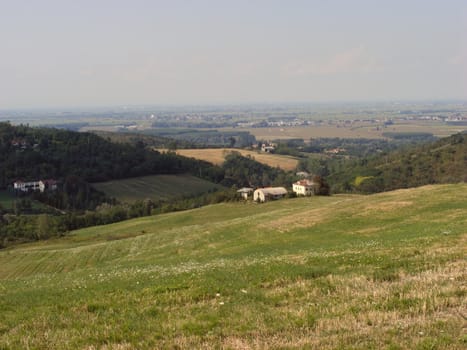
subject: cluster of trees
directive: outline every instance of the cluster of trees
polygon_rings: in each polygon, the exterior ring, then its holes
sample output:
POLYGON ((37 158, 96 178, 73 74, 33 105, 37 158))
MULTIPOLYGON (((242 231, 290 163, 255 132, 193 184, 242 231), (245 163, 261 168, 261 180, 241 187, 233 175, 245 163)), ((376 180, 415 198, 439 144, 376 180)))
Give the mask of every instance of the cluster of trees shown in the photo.
POLYGON ((225 173, 224 178, 221 183, 222 184, 228 187, 235 185, 239 187, 264 187, 277 185, 284 186, 290 186, 296 177, 292 174, 286 172, 279 168, 274 168, 256 161, 251 157, 244 157, 238 152, 232 152, 226 156, 222 167, 225 173))
POLYGON ((229 131, 207 130, 181 129, 150 129, 143 132, 147 135, 153 135, 172 139, 177 141, 179 148, 183 148, 185 144, 189 144, 196 145, 196 147, 204 146, 205 147, 247 147, 257 142, 255 136, 246 131, 229 131))

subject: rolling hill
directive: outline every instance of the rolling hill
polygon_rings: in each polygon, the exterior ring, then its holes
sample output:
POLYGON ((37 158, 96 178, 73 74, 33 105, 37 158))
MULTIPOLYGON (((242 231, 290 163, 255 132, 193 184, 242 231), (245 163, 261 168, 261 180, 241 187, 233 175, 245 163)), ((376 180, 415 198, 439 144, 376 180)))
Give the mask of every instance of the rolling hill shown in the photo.
POLYGON ((214 348, 237 349, 255 348, 322 349, 348 348, 357 349, 462 349, 465 345, 466 290, 467 184, 428 186, 367 196, 347 195, 280 200, 262 205, 250 203, 225 203, 183 212, 141 218, 110 225, 79 230, 63 238, 18 246, 0 252, 0 348, 133 349, 171 348, 214 348))

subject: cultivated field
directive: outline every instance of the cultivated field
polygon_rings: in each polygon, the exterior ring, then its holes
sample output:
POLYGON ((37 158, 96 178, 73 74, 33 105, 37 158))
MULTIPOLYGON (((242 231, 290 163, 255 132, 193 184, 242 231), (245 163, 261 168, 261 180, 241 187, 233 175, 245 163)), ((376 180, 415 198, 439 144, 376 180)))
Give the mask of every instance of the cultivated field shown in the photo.
POLYGON ((467 184, 423 187, 368 196, 336 196, 281 200, 265 204, 243 203, 220 204, 194 210, 138 219, 107 226, 84 229, 62 239, 20 246, 0 252, 0 348, 5 349, 213 349, 465 349, 466 340, 467 294, 467 184))
POLYGON ((278 167, 287 171, 295 169, 298 164, 297 158, 281 155, 270 154, 238 149, 226 149, 215 148, 211 149, 180 149, 175 152, 183 156, 204 160, 219 165, 223 163, 227 154, 233 151, 239 152, 244 156, 250 156, 259 162, 274 167, 278 167))
MULTIPOLYGON (((357 122, 350 124, 346 124, 342 122, 333 121, 331 125, 327 124, 308 126, 286 127, 277 127, 247 128, 243 130, 248 131, 258 139, 271 140, 284 139, 301 138, 307 141, 311 138, 353 138, 384 139, 383 133, 388 132, 420 132, 431 133, 435 136, 440 137, 446 137, 467 129, 467 126, 461 126, 447 125, 441 122, 407 121, 396 120, 393 125, 385 126, 383 122, 357 122)), ((225 128, 224 131, 231 131, 232 129, 225 128)))
POLYGON ((123 202, 131 203, 137 200, 143 200, 147 198, 155 200, 165 200, 190 195, 196 195, 216 189, 223 188, 221 186, 193 176, 187 175, 152 175, 121 180, 117 180, 91 184, 98 190, 123 202))

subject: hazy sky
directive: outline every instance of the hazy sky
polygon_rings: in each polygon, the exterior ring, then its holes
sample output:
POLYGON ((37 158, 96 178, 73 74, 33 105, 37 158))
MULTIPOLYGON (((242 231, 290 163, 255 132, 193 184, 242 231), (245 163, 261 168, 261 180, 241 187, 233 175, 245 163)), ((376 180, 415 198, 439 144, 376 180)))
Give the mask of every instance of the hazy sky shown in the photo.
POLYGON ((406 99, 467 99, 467 0, 367 0, 256 1, 252 0, 209 1, 75 0, 0 0, 0 109, 31 107, 157 104, 207 104, 214 103, 360 101, 406 99))

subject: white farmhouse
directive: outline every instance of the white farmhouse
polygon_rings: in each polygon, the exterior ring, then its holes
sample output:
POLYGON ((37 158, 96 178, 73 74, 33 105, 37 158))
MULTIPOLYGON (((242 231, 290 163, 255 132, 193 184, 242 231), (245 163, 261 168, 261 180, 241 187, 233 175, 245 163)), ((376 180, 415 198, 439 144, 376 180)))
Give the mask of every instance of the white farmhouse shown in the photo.
POLYGON ((268 200, 274 199, 278 199, 283 197, 287 194, 287 190, 285 188, 281 187, 270 187, 268 188, 263 188, 257 189, 254 191, 253 198, 254 201, 264 202, 268 200))
POLYGON ((303 179, 293 183, 293 192, 297 194, 297 196, 310 196, 314 194, 314 190, 315 184, 314 182, 308 179, 303 179))
POLYGON ((27 193, 28 192, 32 192, 37 191, 44 192, 48 190, 53 191, 57 189, 57 181, 52 179, 35 181, 24 182, 19 180, 13 183, 14 190, 23 192, 27 193))
POLYGON ((38 181, 25 182, 21 181, 17 181, 15 182, 14 183, 14 189, 18 191, 26 192, 39 190, 40 188, 40 182, 38 181))

